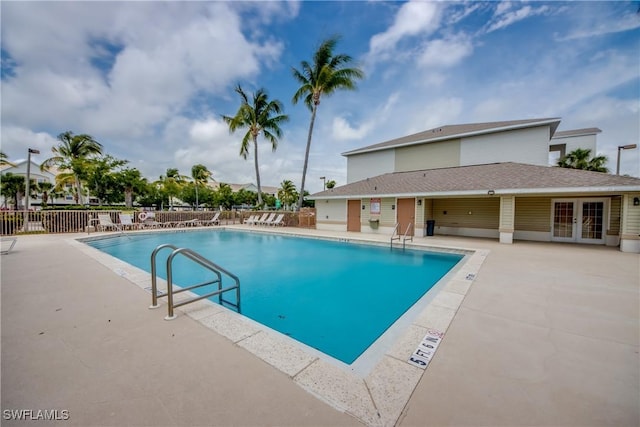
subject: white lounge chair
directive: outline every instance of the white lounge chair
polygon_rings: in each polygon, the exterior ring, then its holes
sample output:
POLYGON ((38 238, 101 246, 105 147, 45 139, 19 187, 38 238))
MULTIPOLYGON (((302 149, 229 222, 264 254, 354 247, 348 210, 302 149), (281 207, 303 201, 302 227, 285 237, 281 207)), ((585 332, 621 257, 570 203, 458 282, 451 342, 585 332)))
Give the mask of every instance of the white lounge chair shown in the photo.
POLYGON ((264 213, 261 217, 256 216, 256 219, 250 224, 253 225, 258 225, 265 221, 267 218, 269 214, 268 213, 264 213))
POLYGON ((109 214, 98 214, 98 218, 99 222, 98 227, 101 231, 105 231, 109 229, 117 230, 118 231, 122 231, 122 227, 120 225, 113 222, 109 214))
POLYGON ((250 215, 249 218, 245 219, 243 223, 247 225, 253 225, 258 219, 259 215, 250 215))
POLYGON ((128 229, 132 230, 141 228, 139 223, 134 223, 131 214, 126 214, 120 213, 119 215, 121 228, 124 229, 128 229))
POLYGON ((199 221, 199 225, 205 226, 206 225, 219 225, 220 221, 219 220, 220 212, 217 212, 211 220, 203 220, 199 221))
POLYGON ((168 223, 163 223, 155 221, 155 213, 153 212, 145 212, 145 217, 142 221, 143 228, 144 227, 157 228, 169 226, 171 225, 168 223))
POLYGON ((4 255, 9 253, 13 248, 17 242, 17 238, 15 237, 5 237, 1 238, 1 245, 0 254, 4 255))
POLYGON ((275 227, 276 226, 284 226, 285 224, 283 221, 285 215, 283 214, 278 214, 278 215, 274 221, 269 224, 270 225, 275 227))
POLYGON ((276 216, 276 213, 271 213, 266 220, 259 222, 259 225, 269 226, 274 220, 276 216))

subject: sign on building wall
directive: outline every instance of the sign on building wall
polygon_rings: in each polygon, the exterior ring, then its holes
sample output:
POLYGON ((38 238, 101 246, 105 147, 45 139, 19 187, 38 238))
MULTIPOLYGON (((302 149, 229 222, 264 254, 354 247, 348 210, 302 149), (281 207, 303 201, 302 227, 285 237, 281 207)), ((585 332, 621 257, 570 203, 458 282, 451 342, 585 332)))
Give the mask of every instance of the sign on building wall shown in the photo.
POLYGON ((380 214, 381 210, 381 199, 379 198, 371 198, 370 201, 370 214, 374 215, 375 214, 380 214))

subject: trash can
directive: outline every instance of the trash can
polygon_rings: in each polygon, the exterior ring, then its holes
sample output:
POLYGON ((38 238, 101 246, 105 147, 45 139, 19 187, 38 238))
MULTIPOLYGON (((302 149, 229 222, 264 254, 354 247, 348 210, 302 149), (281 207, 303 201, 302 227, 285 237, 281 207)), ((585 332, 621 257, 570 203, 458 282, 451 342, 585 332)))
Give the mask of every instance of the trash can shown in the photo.
POLYGON ((432 236, 434 235, 435 221, 436 220, 427 220, 425 229, 426 231, 426 236, 432 236))

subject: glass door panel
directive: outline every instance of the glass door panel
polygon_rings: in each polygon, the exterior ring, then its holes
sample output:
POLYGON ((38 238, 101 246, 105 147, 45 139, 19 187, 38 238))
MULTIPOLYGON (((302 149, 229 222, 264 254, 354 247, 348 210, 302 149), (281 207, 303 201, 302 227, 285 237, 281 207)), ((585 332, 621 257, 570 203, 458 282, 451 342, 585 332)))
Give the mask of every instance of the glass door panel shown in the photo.
POLYGON ((604 202, 600 201, 582 201, 581 226, 580 238, 590 240, 603 240, 604 209, 604 202))
POLYGON ((554 207, 553 233, 553 237, 558 238, 564 238, 571 239, 573 238, 574 218, 574 201, 567 201, 565 202, 555 202, 554 207))

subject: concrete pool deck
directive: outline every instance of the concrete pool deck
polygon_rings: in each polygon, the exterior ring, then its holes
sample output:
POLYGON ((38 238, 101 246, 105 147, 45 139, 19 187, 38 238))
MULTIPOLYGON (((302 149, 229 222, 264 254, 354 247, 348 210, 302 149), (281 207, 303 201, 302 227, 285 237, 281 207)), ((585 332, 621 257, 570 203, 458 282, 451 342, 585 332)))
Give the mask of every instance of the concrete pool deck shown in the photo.
MULTIPOLYGON (((291 378, 233 342, 183 314, 170 323, 163 320, 166 310, 148 310, 150 295, 68 242, 70 238, 87 235, 21 236, 12 253, 2 256, 2 395, 3 425, 25 425, 29 422, 6 420, 5 410, 69 410, 69 419, 56 422, 62 425, 362 425, 359 420, 314 397, 291 378)), ((439 425, 640 425, 639 291, 640 256, 618 252, 616 248, 523 242, 505 246, 485 239, 439 238, 416 238, 416 242, 437 246, 479 249, 489 253, 457 311, 436 354, 400 412, 398 426, 439 425)), ((333 233, 348 239, 380 237, 351 233, 333 233)), ((316 230, 287 229, 297 234, 324 235, 316 230)), ((387 389, 381 401, 396 399, 392 389, 387 389)))

